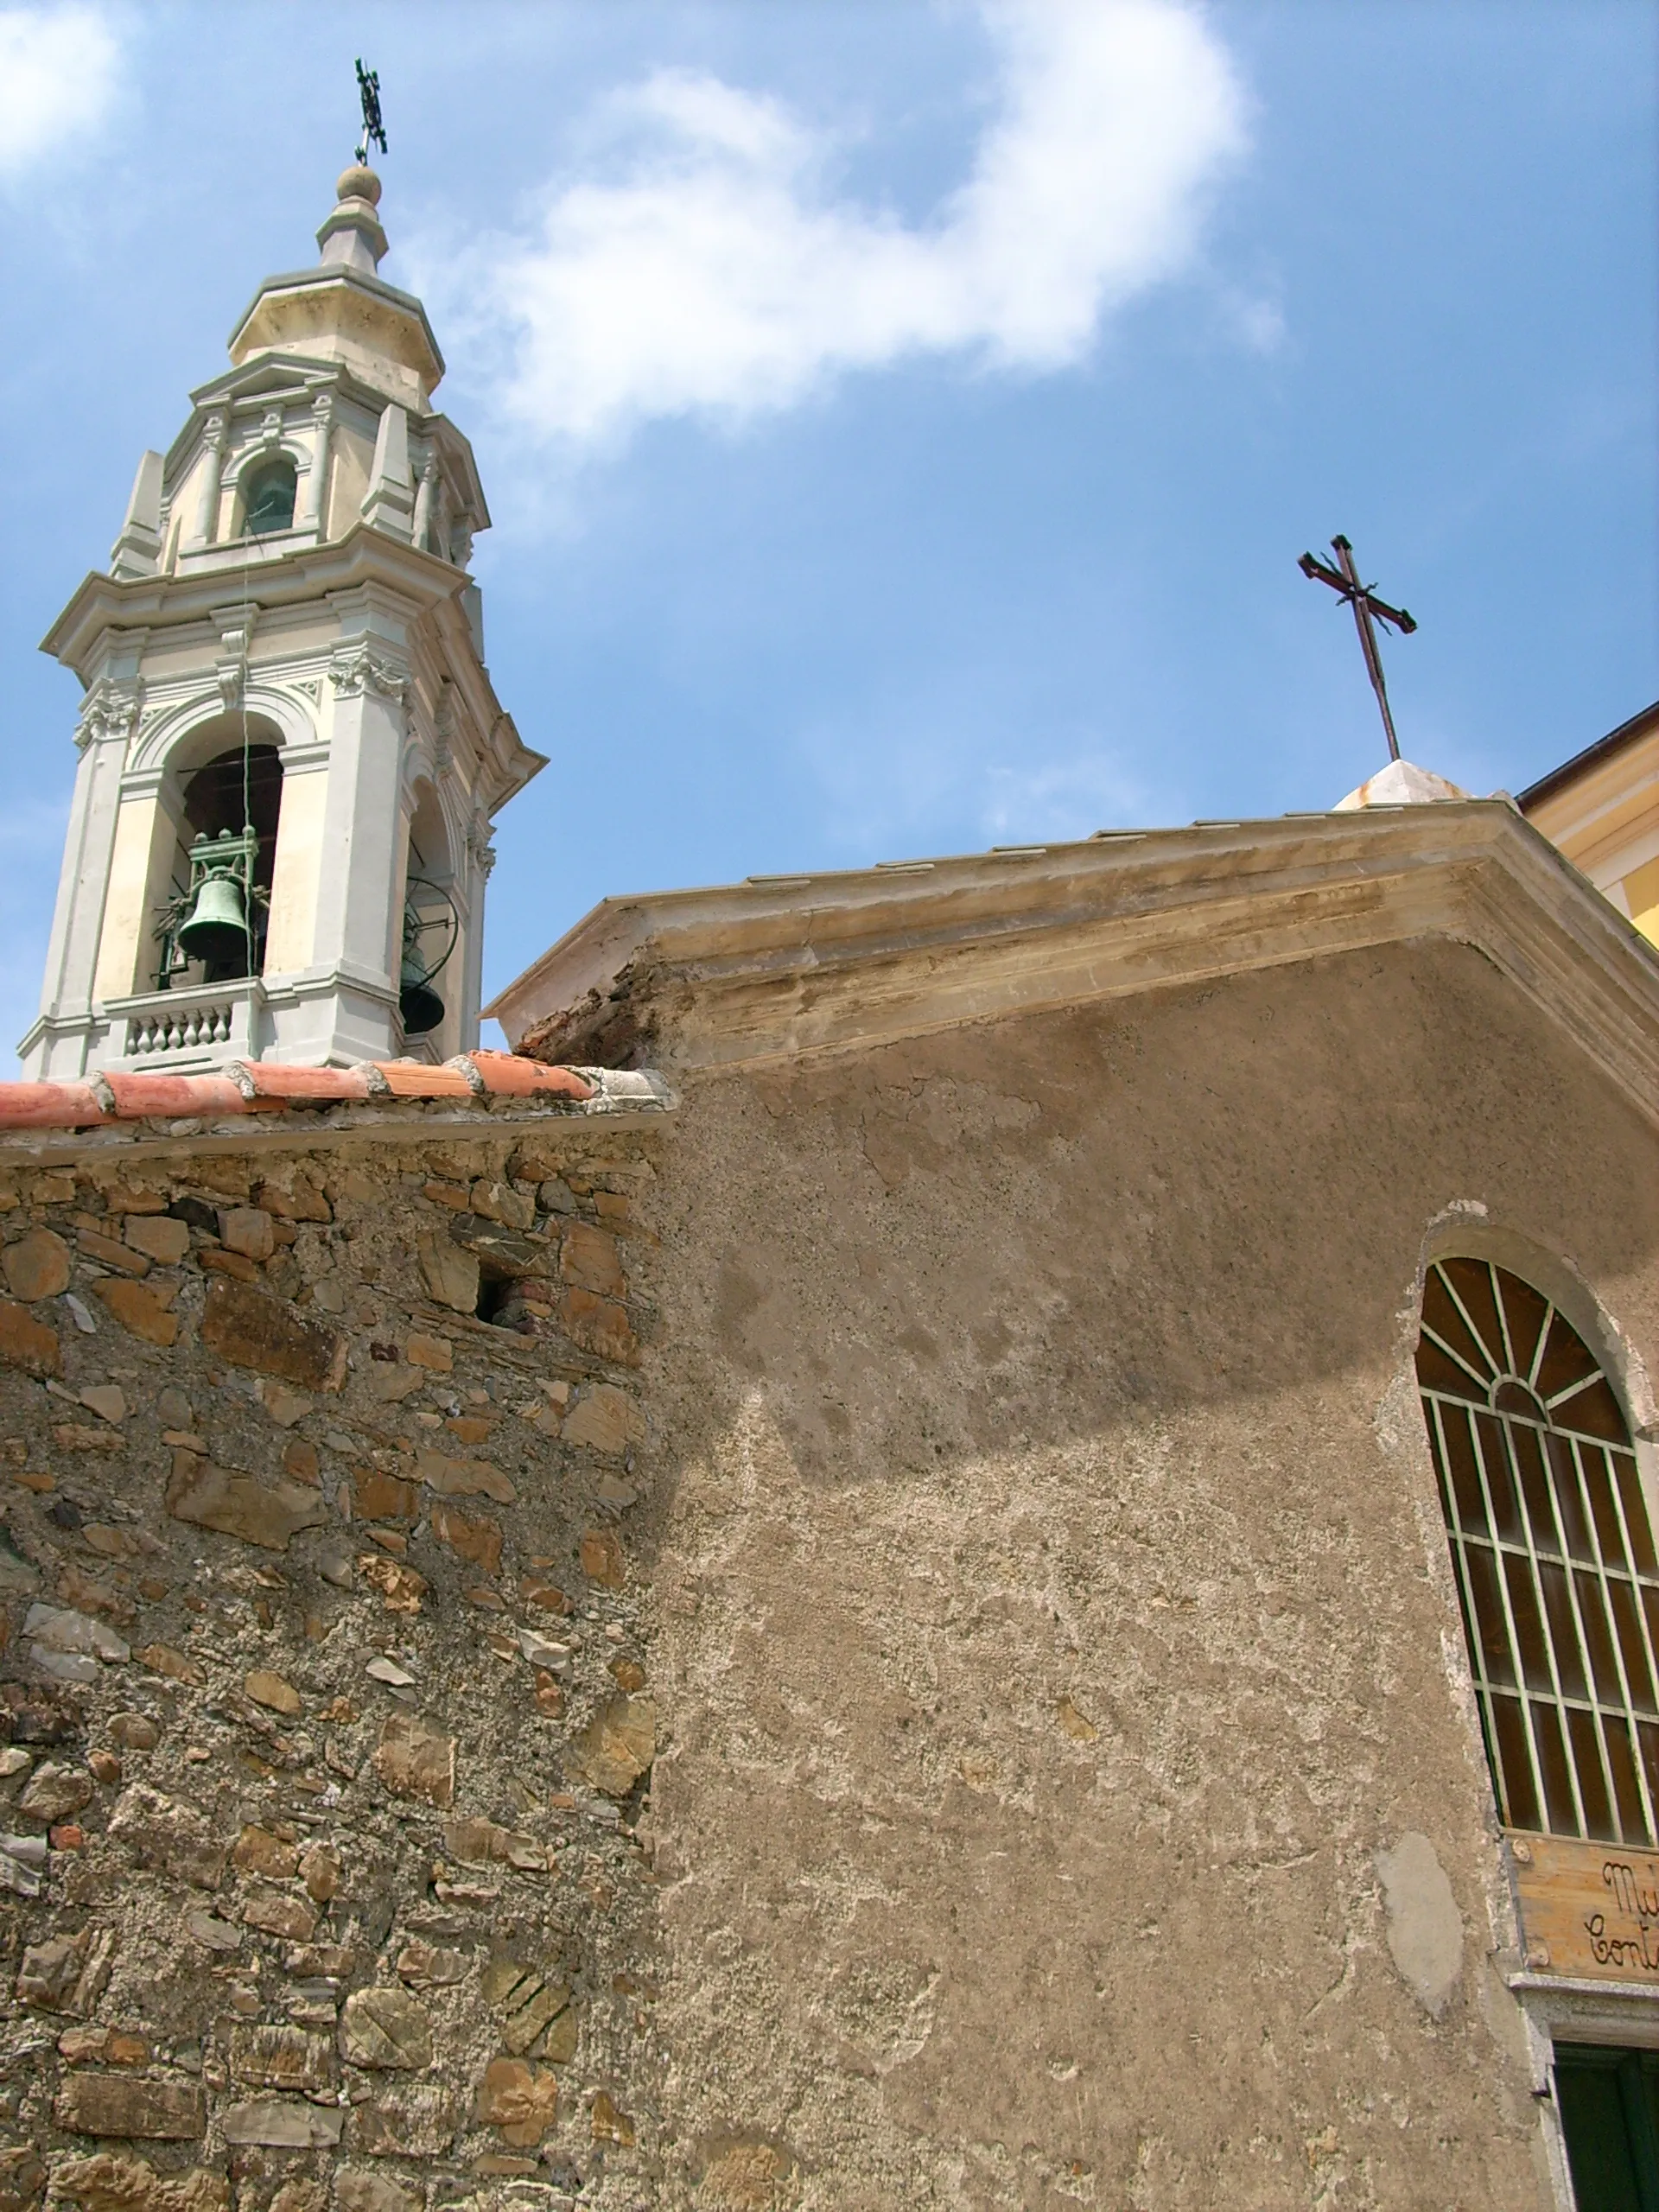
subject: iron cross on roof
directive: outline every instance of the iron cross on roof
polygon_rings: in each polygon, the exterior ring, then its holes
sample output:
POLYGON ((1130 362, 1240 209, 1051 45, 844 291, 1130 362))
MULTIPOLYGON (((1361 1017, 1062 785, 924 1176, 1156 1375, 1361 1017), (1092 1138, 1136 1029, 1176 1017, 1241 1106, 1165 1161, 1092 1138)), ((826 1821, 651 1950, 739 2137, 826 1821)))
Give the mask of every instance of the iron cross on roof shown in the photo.
POLYGON ((1377 598, 1373 588, 1362 583, 1354 562, 1350 541, 1339 534, 1331 543, 1338 560, 1336 567, 1306 551, 1297 563, 1305 575, 1320 581, 1339 594, 1351 607, 1370 678, 1380 708, 1391 758, 1397 762, 1402 758, 1387 696, 1375 626, 1377 619, 1406 634, 1411 634, 1418 626, 1407 611, 1389 606, 1377 598))
POLYGON ((362 136, 355 150, 356 159, 360 166, 367 163, 371 145, 376 145, 383 156, 388 150, 381 111, 378 72, 365 71, 362 60, 358 58, 355 64, 363 125, 362 136))

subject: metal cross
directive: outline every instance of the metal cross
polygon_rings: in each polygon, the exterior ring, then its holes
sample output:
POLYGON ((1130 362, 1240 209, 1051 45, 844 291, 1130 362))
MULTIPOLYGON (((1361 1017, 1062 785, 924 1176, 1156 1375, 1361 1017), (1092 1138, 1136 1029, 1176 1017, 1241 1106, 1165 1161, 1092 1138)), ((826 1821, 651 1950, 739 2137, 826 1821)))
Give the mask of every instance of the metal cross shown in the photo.
POLYGON ((388 150, 381 112, 378 73, 365 71, 361 58, 357 58, 355 67, 362 114, 363 133, 356 149, 356 160, 360 166, 366 163, 371 144, 376 144, 383 156, 388 150))
POLYGON ((1405 634, 1411 634, 1418 626, 1407 611, 1387 605, 1376 596, 1373 588, 1362 584, 1354 562, 1350 541, 1339 534, 1331 541, 1339 564, 1336 567, 1306 551, 1297 563, 1304 575, 1320 581, 1338 593, 1351 607, 1368 672, 1382 715, 1392 760, 1399 761, 1401 755, 1389 702, 1374 623, 1378 619, 1405 634))

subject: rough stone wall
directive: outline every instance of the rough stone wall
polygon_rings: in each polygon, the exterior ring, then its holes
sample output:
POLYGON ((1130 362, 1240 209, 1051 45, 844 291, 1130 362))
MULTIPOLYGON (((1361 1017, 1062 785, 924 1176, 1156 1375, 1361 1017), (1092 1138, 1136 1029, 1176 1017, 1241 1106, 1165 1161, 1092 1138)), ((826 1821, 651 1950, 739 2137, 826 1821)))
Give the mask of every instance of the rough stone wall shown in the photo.
POLYGON ((648 1471, 639 1363, 656 1325, 639 1201, 653 1183, 653 1139, 536 1119, 432 1141, 415 1126, 296 1151, 290 1132, 219 1152, 202 1142, 68 1145, 51 1170, 0 1152, 0 1966, 10 2000, 0 2037, 0 2205, 76 2204, 93 2212, 410 2212, 462 2201, 645 2202, 659 2077, 652 2035, 649 1777, 656 1733, 628 1524, 648 1471))
POLYGON ((666 1447, 645 1516, 657 1625, 652 1676, 673 1730, 653 1776, 673 2144, 664 2202, 717 2208, 1366 2207, 1497 2212, 1551 2202, 1504 1946, 1513 1940, 1411 1367, 1416 1272, 1430 1222, 1460 1200, 1575 1262, 1654 1369, 1659 1363, 1659 1144, 1588 1063, 1476 953, 1429 944, 1277 970, 1210 988, 948 1033, 790 1073, 684 1077, 671 1172, 655 1191, 664 1339, 652 1359, 652 1426, 666 1447))

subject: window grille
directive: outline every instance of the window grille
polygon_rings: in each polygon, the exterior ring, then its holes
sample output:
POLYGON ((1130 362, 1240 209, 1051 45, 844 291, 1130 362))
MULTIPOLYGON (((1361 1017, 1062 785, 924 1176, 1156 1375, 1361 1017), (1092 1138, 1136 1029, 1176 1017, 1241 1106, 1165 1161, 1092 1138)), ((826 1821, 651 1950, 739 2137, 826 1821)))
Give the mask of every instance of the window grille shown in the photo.
POLYGON ((1615 1395, 1582 1339, 1546 1297, 1512 1273, 1485 1261, 1451 1257, 1431 1267, 1426 1284, 1416 1369, 1446 1521, 1488 1756, 1504 1823, 1511 1827, 1652 1847, 1659 1805, 1659 1567, 1627 1424, 1615 1395))

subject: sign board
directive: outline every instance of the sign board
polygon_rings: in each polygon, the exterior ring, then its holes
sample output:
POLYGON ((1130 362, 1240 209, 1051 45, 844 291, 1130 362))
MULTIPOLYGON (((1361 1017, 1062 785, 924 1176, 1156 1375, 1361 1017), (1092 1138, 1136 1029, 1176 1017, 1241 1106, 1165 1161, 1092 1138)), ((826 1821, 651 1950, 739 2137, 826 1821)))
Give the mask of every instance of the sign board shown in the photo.
POLYGON ((1522 1921, 1528 1968, 1578 1977, 1659 1983, 1659 1854, 1615 1844, 1511 1833, 1507 1836, 1522 1921))

